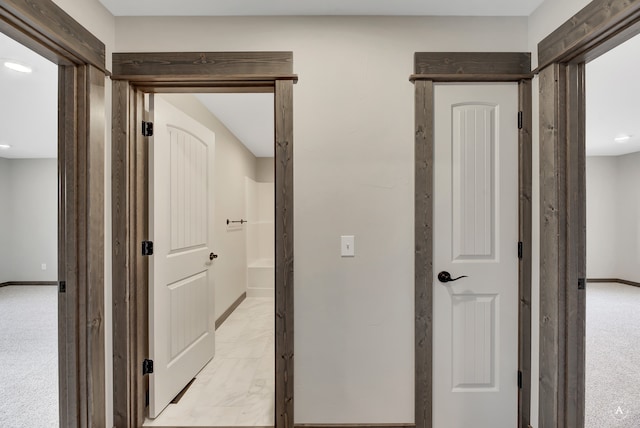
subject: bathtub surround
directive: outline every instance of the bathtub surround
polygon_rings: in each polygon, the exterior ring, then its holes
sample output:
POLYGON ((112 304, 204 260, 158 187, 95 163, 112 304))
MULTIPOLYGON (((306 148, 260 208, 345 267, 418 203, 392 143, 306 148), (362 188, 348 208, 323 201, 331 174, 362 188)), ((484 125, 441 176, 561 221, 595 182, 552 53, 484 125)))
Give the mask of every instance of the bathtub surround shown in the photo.
POLYGON ((247 296, 252 297, 273 297, 275 281, 274 256, 274 182, 257 182, 246 176, 245 181, 245 215, 248 220, 246 237, 247 247, 247 296))

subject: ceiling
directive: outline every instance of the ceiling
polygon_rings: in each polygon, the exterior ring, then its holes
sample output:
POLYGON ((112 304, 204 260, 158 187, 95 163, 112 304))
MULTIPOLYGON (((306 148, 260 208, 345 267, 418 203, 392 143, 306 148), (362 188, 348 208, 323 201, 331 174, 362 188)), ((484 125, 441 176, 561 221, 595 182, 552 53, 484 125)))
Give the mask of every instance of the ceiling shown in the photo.
MULTIPOLYGON (((33 67, 33 72, 29 74, 18 73, 3 67, 4 60, 0 62, 0 89, 2 96, 0 107, 0 144, 8 144, 12 146, 9 150, 0 150, 0 158, 54 158, 57 154, 57 66, 0 33, 0 59, 12 59, 33 67)), ((640 104, 637 100, 640 93, 640 80, 636 76, 637 53, 640 49, 640 35, 587 65, 587 107, 586 112, 587 134, 587 154, 614 156, 640 151, 640 104), (613 138, 627 134, 631 138, 625 143, 616 143, 613 138)), ((258 157, 273 157, 273 94, 204 94, 197 97, 258 157)), ((208 0, 214 4, 218 0, 208 0)))
POLYGON ((640 52, 640 36, 637 36, 586 65, 586 139, 587 155, 593 156, 600 155, 617 156, 640 151, 640 79, 638 79, 638 52, 640 52), (624 135, 631 136, 629 140, 623 143, 618 143, 613 139, 624 135))
POLYGON ((0 105, 0 144, 7 144, 11 146, 9 150, 0 149, 0 158, 57 158, 57 97, 58 93, 57 66, 20 44, 0 33, 0 91, 2 95, 0 105), (29 74, 13 71, 4 66, 5 60, 13 60, 30 67, 34 70, 29 74))
POLYGON ((196 95, 200 102, 206 106, 256 157, 274 157, 274 98, 272 93, 249 94, 245 93, 210 93, 196 95))
POLYGON ((100 0, 114 16, 249 16, 280 15, 388 15, 401 16, 405 15, 472 16, 529 16, 544 0, 368 0, 326 0, 322 1, 300 0, 171 0, 100 0))

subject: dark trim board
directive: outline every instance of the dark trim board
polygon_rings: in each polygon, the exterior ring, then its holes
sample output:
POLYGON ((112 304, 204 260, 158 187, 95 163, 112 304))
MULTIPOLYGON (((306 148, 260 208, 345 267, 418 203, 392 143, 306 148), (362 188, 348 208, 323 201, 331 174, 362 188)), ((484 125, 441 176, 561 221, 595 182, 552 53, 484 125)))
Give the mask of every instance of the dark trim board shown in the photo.
POLYGON ((405 424, 295 424, 295 428, 415 428, 416 425, 413 423, 409 423, 405 424))
POLYGON ((616 283, 633 286, 636 287, 640 287, 640 282, 636 282, 622 279, 614 278, 588 278, 586 283, 616 283))
POLYGON ((594 0, 538 44, 540 111, 540 362, 539 428, 584 427, 585 399, 585 334, 586 292, 576 286, 579 278, 586 278, 586 231, 585 150, 585 64, 640 33, 640 0, 594 0))
POLYGON ((274 94, 275 144, 275 373, 275 427, 280 428, 293 428, 293 174, 293 84, 298 78, 293 74, 293 54, 289 52, 248 52, 234 53, 198 52, 194 53, 135 53, 133 62, 131 54, 113 53, 114 75, 113 86, 112 159, 113 243, 114 423, 118 428, 136 428, 142 426, 145 416, 145 397, 148 381, 141 373, 140 364, 148 355, 148 263, 139 253, 139 243, 148 237, 148 145, 139 128, 144 116, 143 96, 148 92, 201 92, 205 87, 208 91, 231 92, 270 92, 274 94))
POLYGON ((57 286, 59 282, 55 281, 10 281, 8 282, 0 283, 0 287, 13 286, 26 286, 24 285, 31 286, 57 286))
POLYGON ((415 398, 415 428, 432 428, 432 366, 433 332, 432 314, 433 298, 433 212, 434 82, 517 82, 519 97, 518 105, 523 114, 523 125, 518 134, 519 156, 519 238, 523 245, 523 256, 519 264, 519 331, 518 362, 522 375, 522 387, 519 391, 518 406, 518 428, 528 428, 530 423, 531 391, 531 284, 532 152, 532 107, 530 61, 530 53, 466 53, 427 52, 415 54, 414 74, 410 78, 415 87, 415 398))
POLYGON ((104 106, 105 84, 105 45, 50 0, 2 0, 0 4, 0 31, 58 65, 58 280, 66 282, 66 292, 58 294, 58 363, 60 427, 103 427, 105 422, 104 277, 104 175, 105 111, 104 106))
POLYGON ((221 316, 216 319, 215 324, 216 331, 226 320, 241 303, 246 299, 247 293, 243 292, 225 311, 221 316))

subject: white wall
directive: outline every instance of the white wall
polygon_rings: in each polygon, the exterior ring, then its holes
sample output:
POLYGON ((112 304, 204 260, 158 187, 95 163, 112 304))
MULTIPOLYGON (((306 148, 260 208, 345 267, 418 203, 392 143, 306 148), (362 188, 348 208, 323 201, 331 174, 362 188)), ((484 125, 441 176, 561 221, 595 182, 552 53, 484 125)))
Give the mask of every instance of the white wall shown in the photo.
POLYGON ((263 183, 273 183, 275 180, 275 173, 274 158, 264 158, 262 157, 257 159, 256 181, 263 183))
POLYGON ((116 50, 121 51, 177 51, 290 50, 294 52, 294 70, 301 79, 294 89, 295 265, 295 423, 398 423, 414 421, 414 274, 413 216, 414 90, 408 79, 413 70, 413 54, 417 51, 527 51, 527 18, 380 17, 195 17, 193 18, 116 18, 116 50), (354 233, 358 250, 355 258, 346 260, 339 256, 339 236, 354 233))
POLYGON ((11 229, 9 242, 11 266, 10 273, 12 281, 57 281, 57 276, 58 186, 57 159, 11 159, 9 163, 11 190, 11 196, 9 204, 11 229), (42 263, 46 264, 46 270, 41 270, 42 263))
POLYGON ((610 156, 600 156, 596 157, 587 157, 586 170, 586 189, 587 197, 586 201, 587 241, 587 278, 618 278, 617 266, 619 242, 617 234, 617 226, 619 221, 620 211, 618 180, 618 158, 610 156))
POLYGON ((10 185, 9 160, 4 158, 0 158, 0 284, 12 280, 9 270, 12 264, 9 259, 10 251, 10 233, 11 229, 10 210, 10 202, 11 198, 10 189, 10 185))
POLYGON ((636 282, 640 282, 640 189, 638 185, 640 181, 640 152, 618 157, 619 177, 618 185, 619 219, 617 235, 618 239, 618 266, 619 278, 636 282))
POLYGON ((256 178, 257 158, 212 114, 192 95, 167 94, 161 96, 216 133, 214 169, 215 181, 215 206, 214 251, 220 255, 214 263, 213 275, 215 284, 215 313, 217 319, 246 289, 247 278, 246 259, 246 225, 242 227, 227 227, 226 219, 238 220, 245 215, 245 177, 256 178))
POLYGON ((58 229, 57 220, 58 214, 57 195, 57 159, 8 159, 0 158, 0 283, 10 281, 57 281, 57 237, 58 229), (42 263, 46 264, 46 270, 41 270, 42 263))
POLYGON ((640 182, 640 152, 621 156, 600 156, 587 158, 587 278, 615 278, 640 282, 640 192, 637 187, 640 182))

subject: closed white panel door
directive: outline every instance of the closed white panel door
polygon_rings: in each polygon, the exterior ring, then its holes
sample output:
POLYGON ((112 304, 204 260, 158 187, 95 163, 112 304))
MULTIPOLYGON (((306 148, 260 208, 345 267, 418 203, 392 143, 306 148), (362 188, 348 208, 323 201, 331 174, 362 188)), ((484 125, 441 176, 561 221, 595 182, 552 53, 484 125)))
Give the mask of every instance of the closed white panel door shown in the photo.
POLYGON ((213 211, 213 171, 215 134, 158 96, 151 98, 154 134, 150 142, 150 233, 154 246, 154 253, 150 260, 150 357, 154 362, 154 373, 150 375, 149 417, 155 418, 204 366, 214 355, 214 316, 212 271, 213 211))
POLYGON ((517 106, 518 94, 516 84, 444 84, 435 86, 434 278, 433 408, 434 428, 462 428, 475 427, 512 428, 517 425, 518 287, 518 156, 517 106))

